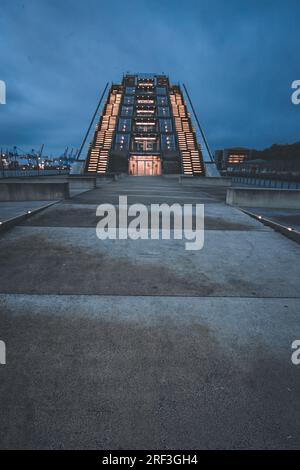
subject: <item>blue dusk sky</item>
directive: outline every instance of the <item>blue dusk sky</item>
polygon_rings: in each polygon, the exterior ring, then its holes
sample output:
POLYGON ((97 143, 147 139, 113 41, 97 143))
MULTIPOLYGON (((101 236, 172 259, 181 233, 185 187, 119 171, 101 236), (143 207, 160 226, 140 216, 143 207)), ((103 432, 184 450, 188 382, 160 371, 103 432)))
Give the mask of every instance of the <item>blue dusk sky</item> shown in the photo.
POLYGON ((300 107, 291 103, 291 83, 300 77, 300 0, 166 0, 111 1, 93 0, 0 0, 0 80, 5 80, 7 89, 7 105, 0 105, 0 146, 5 148, 15 145, 25 150, 38 149, 44 142, 47 154, 59 155, 66 146, 78 148, 105 83, 119 81, 125 71, 167 73, 172 82, 186 83, 212 149, 241 145, 256 148, 264 148, 274 143, 290 143, 300 140, 300 107))

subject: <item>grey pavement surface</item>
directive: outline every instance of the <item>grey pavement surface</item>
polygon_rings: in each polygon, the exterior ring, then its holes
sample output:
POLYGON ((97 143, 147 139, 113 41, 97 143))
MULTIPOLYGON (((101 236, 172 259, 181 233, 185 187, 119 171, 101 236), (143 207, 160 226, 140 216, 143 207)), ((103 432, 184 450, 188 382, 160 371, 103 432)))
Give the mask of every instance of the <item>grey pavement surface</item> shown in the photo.
POLYGON ((291 363, 291 342, 300 338, 299 246, 235 208, 224 205, 226 186, 203 180, 180 183, 176 179, 127 177, 109 184, 98 182, 98 188, 56 204, 2 235, 0 239, 0 337, 7 345, 7 364, 0 367, 0 448, 171 449, 254 449, 295 449, 300 447, 300 367, 291 363), (98 240, 95 233, 97 204, 104 203, 118 204, 118 194, 128 194, 128 203, 203 203, 205 207, 205 241, 201 251, 185 251, 183 240, 98 240))

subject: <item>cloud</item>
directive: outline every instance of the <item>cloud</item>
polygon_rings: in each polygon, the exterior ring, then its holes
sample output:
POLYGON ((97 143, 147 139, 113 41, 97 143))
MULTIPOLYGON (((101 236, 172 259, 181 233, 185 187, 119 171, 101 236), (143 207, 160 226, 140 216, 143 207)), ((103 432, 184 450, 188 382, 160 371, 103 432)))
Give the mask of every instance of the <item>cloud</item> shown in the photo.
POLYGON ((0 40, 3 45, 0 50, 1 78, 7 85, 7 105, 0 107, 0 146, 16 145, 27 148, 36 147, 45 142, 48 153, 60 153, 67 146, 79 147, 101 91, 107 81, 119 81, 124 71, 166 72, 173 81, 186 83, 212 148, 240 145, 261 148, 273 143, 300 140, 298 127, 300 108, 292 105, 290 99, 292 81, 300 78, 298 59, 299 29, 297 24, 300 8, 299 1, 290 0, 288 4, 275 0, 246 0, 242 2, 230 0, 145 1, 141 0, 105 2, 97 0, 74 1, 70 0, 2 0, 0 10, 0 40))

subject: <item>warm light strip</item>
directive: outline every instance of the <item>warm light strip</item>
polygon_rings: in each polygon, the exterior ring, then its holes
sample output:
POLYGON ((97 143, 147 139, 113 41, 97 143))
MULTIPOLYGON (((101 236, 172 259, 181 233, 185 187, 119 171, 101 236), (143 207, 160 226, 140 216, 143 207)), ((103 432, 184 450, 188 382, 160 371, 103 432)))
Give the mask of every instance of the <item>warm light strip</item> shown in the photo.
POLYGON ((185 174, 202 174, 202 165, 200 153, 196 149, 196 141, 194 131, 190 119, 189 114, 186 109, 183 98, 179 92, 175 91, 170 94, 171 107, 175 122, 175 128, 177 135, 178 142, 182 157, 183 170, 185 174))
POLYGON ((88 171, 93 172, 95 171, 95 162, 97 162, 97 173, 105 173, 108 165, 108 157, 111 147, 114 133, 119 112, 122 94, 112 90, 109 97, 100 122, 96 125, 96 129, 94 139, 95 144, 90 148, 89 155, 88 171))
POLYGON ((144 109, 142 110, 137 110, 135 111, 139 114, 147 114, 149 113, 154 114, 155 112, 154 110, 144 109))
POLYGON ((138 99, 137 102, 139 104, 154 104, 154 100, 142 100, 138 99))
POLYGON ((155 124, 155 122, 136 122, 136 125, 145 126, 154 126, 155 124))

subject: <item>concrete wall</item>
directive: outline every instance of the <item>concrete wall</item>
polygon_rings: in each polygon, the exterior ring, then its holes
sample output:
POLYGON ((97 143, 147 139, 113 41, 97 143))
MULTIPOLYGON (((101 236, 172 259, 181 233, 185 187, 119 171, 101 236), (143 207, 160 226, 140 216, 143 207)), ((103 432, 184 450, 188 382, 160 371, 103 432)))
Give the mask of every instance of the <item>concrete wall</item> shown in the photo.
POLYGON ((243 177, 237 176, 232 178, 232 183, 237 186, 242 185, 247 185, 258 187, 280 189, 300 189, 300 182, 292 181, 287 181, 272 179, 249 177, 243 177))
POLYGON ((226 203, 230 205, 244 207, 256 207, 275 208, 296 209, 300 209, 300 190, 275 189, 259 188, 232 188, 227 188, 226 203))
POLYGON ((35 182, 0 182, 0 201, 6 201, 47 200, 54 200, 65 199, 69 197, 69 186, 67 182, 59 182, 43 182, 39 183, 35 182))
POLYGON ((70 176, 68 179, 69 185, 71 190, 78 189, 85 189, 90 190, 96 188, 96 177, 84 176, 70 176))
POLYGON ((260 216, 248 210, 242 209, 240 209, 244 212, 265 225, 270 227, 296 242, 296 243, 300 244, 300 234, 297 230, 291 229, 285 226, 265 217, 260 216))
POLYGON ((187 185, 191 185, 198 186, 200 182, 202 187, 203 186, 209 186, 207 187, 218 186, 222 187, 225 186, 231 186, 231 179, 226 177, 227 178, 221 177, 215 177, 217 178, 211 177, 209 178, 201 176, 200 177, 196 177, 185 175, 180 175, 179 180, 182 184, 187 185))

